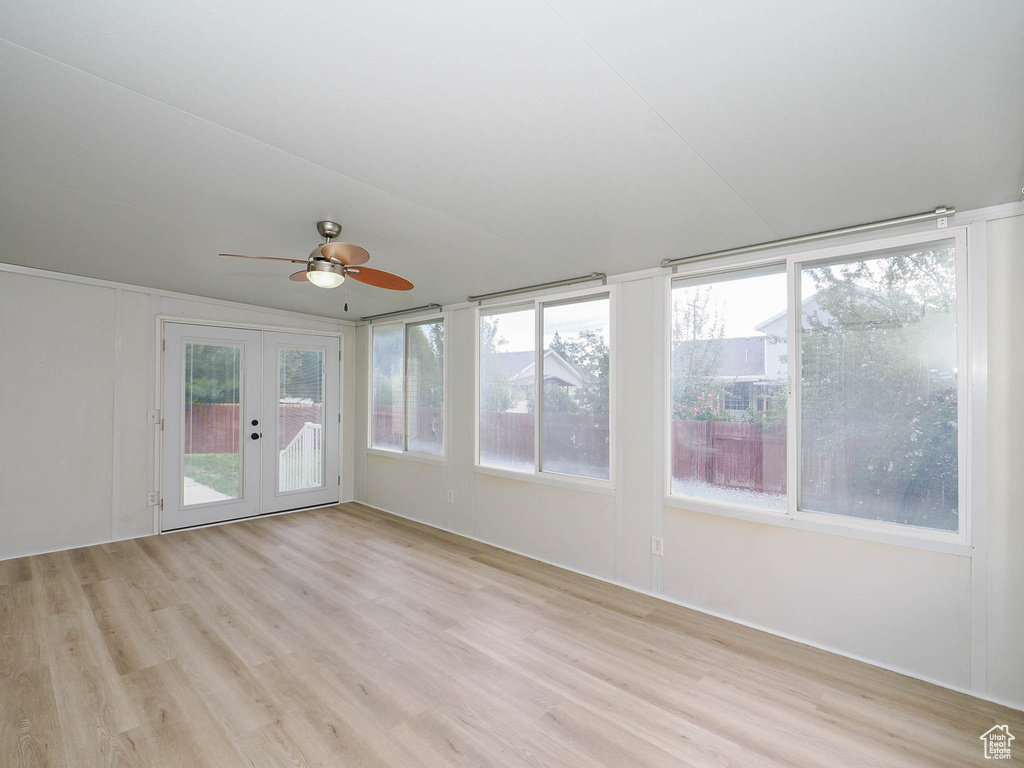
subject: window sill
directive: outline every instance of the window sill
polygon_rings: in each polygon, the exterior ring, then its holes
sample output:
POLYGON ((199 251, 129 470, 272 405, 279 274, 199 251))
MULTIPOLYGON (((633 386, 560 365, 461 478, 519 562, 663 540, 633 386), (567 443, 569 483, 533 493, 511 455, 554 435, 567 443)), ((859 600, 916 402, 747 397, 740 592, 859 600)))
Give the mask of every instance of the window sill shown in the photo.
POLYGON ((366 448, 366 454, 375 456, 426 464, 443 467, 447 466, 447 461, 446 457, 402 451, 393 451, 377 448, 366 448))
POLYGON ((881 526, 896 528, 886 524, 877 524, 879 528, 862 527, 856 523, 831 522, 801 517, 793 517, 785 513, 778 513, 688 498, 665 495, 663 499, 664 506, 684 510, 798 530, 832 535, 885 544, 967 557, 973 556, 973 546, 951 537, 920 535, 914 530, 879 530, 881 526))
POLYGON ((492 467, 476 464, 474 468, 474 473, 533 483, 564 488, 573 490, 609 496, 615 496, 617 491, 611 482, 607 481, 547 473, 531 473, 492 467))

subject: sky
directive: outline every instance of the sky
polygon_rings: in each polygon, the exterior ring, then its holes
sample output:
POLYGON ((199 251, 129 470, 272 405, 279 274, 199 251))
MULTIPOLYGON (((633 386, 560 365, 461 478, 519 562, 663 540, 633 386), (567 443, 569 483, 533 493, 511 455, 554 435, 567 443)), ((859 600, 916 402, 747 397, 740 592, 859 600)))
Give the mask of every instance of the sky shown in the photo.
MULTIPOLYGON (((755 326, 785 310, 787 306, 786 274, 779 273, 706 284, 701 289, 711 291, 707 309, 713 317, 715 307, 724 325, 723 334, 725 338, 763 335, 755 326)), ((692 291, 694 287, 685 284, 673 289, 673 302, 685 300, 685 296, 692 291)))
MULTIPOLYGON (((581 330, 593 330, 598 332, 607 340, 609 336, 609 300, 605 298, 597 300, 544 307, 544 343, 547 348, 557 329, 561 338, 567 340, 578 335, 581 330)), ((508 312, 490 316, 489 319, 498 321, 498 330, 497 337, 506 339, 509 343, 498 348, 502 351, 524 351, 533 349, 535 342, 534 316, 532 307, 526 307, 523 311, 508 312)))
MULTIPOLYGON (((786 274, 779 273, 706 284, 701 288, 711 291, 709 310, 715 304, 724 323, 724 337, 763 336, 754 326, 787 309, 786 274)), ((545 345, 549 344, 556 329, 566 341, 585 329, 597 330, 608 340, 609 318, 609 301, 604 300, 545 307, 545 345)), ((499 348, 503 351, 521 351, 534 349, 534 320, 532 307, 528 306, 522 310, 488 316, 498 322, 498 338, 505 338, 509 343, 499 348)), ((682 300, 686 292, 693 288, 684 284, 673 289, 673 300, 682 300)), ((804 280, 805 298, 814 292, 813 281, 804 280)))

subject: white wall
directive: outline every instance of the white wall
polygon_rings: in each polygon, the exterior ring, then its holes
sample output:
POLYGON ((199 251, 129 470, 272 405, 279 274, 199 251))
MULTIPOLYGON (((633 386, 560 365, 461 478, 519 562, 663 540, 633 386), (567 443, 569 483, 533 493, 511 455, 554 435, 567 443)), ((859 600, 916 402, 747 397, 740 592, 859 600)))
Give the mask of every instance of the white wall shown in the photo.
POLYGON ((995 695, 1020 702, 1024 700, 1024 470, 1024 399, 1021 395, 1021 386, 1024 381, 1024 357, 1021 338, 1024 320, 1024 216, 990 222, 987 234, 989 281, 988 303, 989 307, 989 410, 999 417, 990 419, 988 439, 989 478, 987 528, 987 688, 995 695))
MULTIPOLYGON (((483 474, 473 469, 474 310, 465 306, 448 312, 448 404, 449 458, 446 464, 430 465, 366 452, 368 328, 358 329, 356 497, 370 505, 715 613, 928 679, 1021 706, 1024 702, 1024 615, 1024 476, 1019 467, 1024 445, 1024 400, 1014 394, 1024 377, 1022 357, 1013 353, 1017 330, 1024 327, 1024 304, 1017 298, 1024 290, 1024 215, 977 224, 987 243, 991 409, 1002 417, 989 425, 989 506, 977 515, 987 520, 987 534, 974 540, 978 571, 972 574, 972 557, 769 525, 664 506, 660 463, 662 296, 654 276, 624 281, 618 287, 616 324, 618 453, 615 495, 483 474), (650 536, 660 534, 666 539, 663 559, 650 555, 650 536), (445 491, 454 489, 455 504, 445 504, 445 491)), ((973 259, 985 255, 976 241, 973 259)))
MULTIPOLYGON (((25 269, 0 265, 0 430, 5 438, 0 441, 0 559, 153 534, 155 509, 147 506, 147 492, 155 489, 156 428, 146 424, 147 409, 160 407, 156 384, 156 332, 158 315, 234 323, 346 333, 342 420, 351 422, 355 401, 355 327, 330 320, 25 269)), ((342 498, 353 497, 353 430, 348 429, 343 454, 342 498)))

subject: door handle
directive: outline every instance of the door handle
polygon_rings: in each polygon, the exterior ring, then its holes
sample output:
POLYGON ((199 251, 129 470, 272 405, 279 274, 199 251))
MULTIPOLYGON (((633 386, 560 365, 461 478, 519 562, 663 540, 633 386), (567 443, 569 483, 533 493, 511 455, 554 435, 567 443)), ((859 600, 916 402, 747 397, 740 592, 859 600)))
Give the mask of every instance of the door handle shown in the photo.
POLYGON ((253 440, 257 440, 261 438, 261 433, 254 432, 252 433, 251 434, 251 439, 253 440))

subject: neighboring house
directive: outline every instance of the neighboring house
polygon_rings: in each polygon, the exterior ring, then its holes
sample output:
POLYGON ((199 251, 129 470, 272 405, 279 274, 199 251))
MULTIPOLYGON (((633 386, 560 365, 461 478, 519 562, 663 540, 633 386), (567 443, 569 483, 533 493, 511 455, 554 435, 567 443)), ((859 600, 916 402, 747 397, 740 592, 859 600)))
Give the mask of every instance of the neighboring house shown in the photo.
POLYGON ((766 374, 766 336, 752 336, 721 339, 722 355, 719 378, 726 381, 723 408, 728 414, 740 416, 750 411, 761 411, 767 407, 768 387, 777 381, 769 378, 766 374))
MULTIPOLYGON (((759 323, 755 328, 763 336, 725 338, 720 340, 722 347, 722 361, 719 378, 725 382, 726 393, 724 410, 734 416, 741 416, 749 411, 761 411, 767 409, 772 388, 784 382, 788 376, 786 339, 788 332, 788 314, 783 311, 759 323)), ((923 357, 921 362, 933 377, 944 379, 955 377, 957 361, 944 355, 948 345, 937 344, 927 348, 944 351, 923 357)), ((920 317, 921 333, 941 339, 956 331, 951 318, 939 314, 920 317)), ((802 302, 802 316, 815 315, 826 326, 830 324, 831 315, 819 306, 816 293, 802 302)), ((860 289, 866 300, 876 293, 867 289, 860 289)))
MULTIPOLYGON (((765 354, 766 365, 765 374, 767 378, 776 381, 785 380, 788 375, 786 353, 786 339, 788 331, 788 317, 787 312, 783 311, 757 325, 755 329, 764 334, 765 354)), ((802 315, 817 315, 827 325, 830 316, 820 307, 814 294, 802 302, 802 315)))
MULTIPOLYGON (((787 313, 783 311, 763 321, 754 328, 764 335, 757 336, 725 338, 720 340, 722 345, 722 360, 719 376, 725 383, 726 394, 723 409, 731 415, 739 417, 750 411, 757 412, 768 409, 771 388, 785 381, 788 374, 786 357, 787 313)), ((814 295, 802 302, 803 314, 817 313, 820 308, 814 295)))
MULTIPOLYGON (((509 378, 510 391, 518 402, 513 412, 526 412, 528 393, 533 392, 535 384, 535 355, 533 351, 521 351, 517 352, 497 352, 494 356, 501 369, 509 378)), ((545 386, 554 385, 569 391, 583 383, 583 376, 576 368, 555 351, 549 350, 544 353, 543 360, 544 382, 545 386)))

